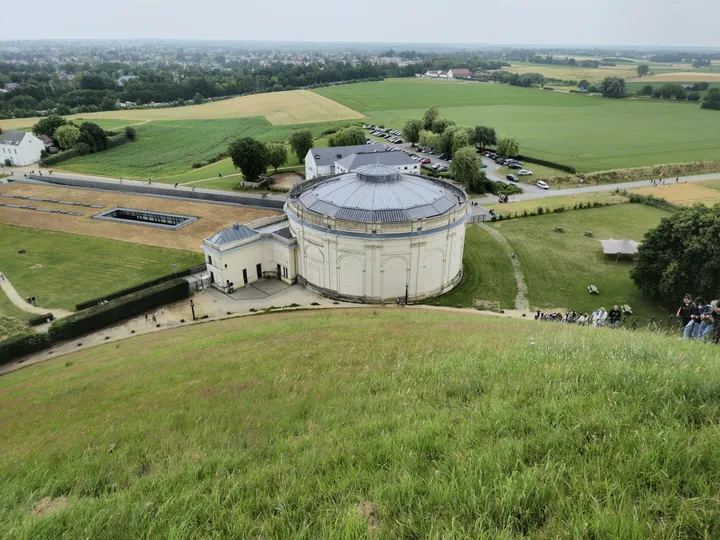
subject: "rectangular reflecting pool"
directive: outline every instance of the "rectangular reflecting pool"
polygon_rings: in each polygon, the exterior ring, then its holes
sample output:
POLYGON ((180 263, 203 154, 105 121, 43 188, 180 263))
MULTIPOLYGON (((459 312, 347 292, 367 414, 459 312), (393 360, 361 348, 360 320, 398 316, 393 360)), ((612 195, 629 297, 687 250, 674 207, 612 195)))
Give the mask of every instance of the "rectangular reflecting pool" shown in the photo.
POLYGON ((94 219, 98 219, 122 223, 126 223, 156 227, 167 229, 176 230, 188 225, 196 220, 196 217, 145 210, 141 210, 116 207, 93 216, 94 219))

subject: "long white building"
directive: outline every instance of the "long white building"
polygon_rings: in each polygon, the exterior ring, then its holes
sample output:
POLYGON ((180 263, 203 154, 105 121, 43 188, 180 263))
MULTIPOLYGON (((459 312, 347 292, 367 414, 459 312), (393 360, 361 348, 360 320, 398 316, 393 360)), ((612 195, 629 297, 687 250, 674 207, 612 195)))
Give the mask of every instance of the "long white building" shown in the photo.
POLYGON ((466 222, 469 215, 467 196, 462 190, 446 182, 399 171, 393 167, 375 164, 361 167, 355 171, 300 184, 294 188, 285 206, 286 217, 267 218, 268 222, 234 226, 205 240, 203 248, 214 285, 224 291, 229 286, 239 287, 263 277, 276 277, 290 283, 294 281, 329 298, 366 303, 393 301, 397 298, 418 301, 445 293, 453 288, 462 278, 462 263, 466 222))

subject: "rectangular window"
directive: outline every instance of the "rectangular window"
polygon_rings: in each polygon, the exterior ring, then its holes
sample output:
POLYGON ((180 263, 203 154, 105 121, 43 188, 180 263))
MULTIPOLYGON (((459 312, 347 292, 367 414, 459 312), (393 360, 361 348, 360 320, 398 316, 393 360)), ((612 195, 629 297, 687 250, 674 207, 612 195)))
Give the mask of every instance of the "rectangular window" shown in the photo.
POLYGON ((207 258, 207 263, 210 265, 212 265, 212 258, 209 254, 207 258))
POLYGON ((287 278, 288 276, 288 271, 287 267, 283 267, 283 277, 287 278))

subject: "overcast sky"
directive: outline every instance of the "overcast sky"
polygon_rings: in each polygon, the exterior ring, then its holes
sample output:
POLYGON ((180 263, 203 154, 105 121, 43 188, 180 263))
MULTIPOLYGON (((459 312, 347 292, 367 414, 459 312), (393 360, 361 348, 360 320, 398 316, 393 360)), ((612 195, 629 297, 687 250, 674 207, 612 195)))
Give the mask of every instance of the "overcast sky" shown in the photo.
POLYGON ((381 0, 207 0, 31 0, 9 3, 3 15, 8 18, 0 28, 0 39, 107 38, 152 38, 309 41, 516 44, 651 45, 672 46, 720 46, 720 33, 715 25, 720 21, 720 1, 716 0, 489 0, 405 0, 401 1, 381 0))

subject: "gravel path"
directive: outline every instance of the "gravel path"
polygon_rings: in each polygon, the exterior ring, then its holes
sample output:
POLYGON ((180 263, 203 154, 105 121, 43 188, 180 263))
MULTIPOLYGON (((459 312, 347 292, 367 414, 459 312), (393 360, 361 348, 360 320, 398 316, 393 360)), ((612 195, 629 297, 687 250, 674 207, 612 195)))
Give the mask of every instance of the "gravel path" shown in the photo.
POLYGON ((14 305, 21 310, 38 315, 43 315, 47 313, 52 312, 55 318, 59 318, 66 317, 72 313, 62 309, 53 309, 34 306, 30 304, 19 294, 6 276, 0 272, 3 278, 0 278, 0 287, 14 305))
POLYGON ((478 225, 484 229, 502 245, 507 255, 510 257, 517 286, 517 294, 515 300, 515 309, 519 311, 529 311, 529 305, 527 295, 527 288, 521 266, 511 246, 501 233, 495 229, 484 224, 480 223, 478 225))

